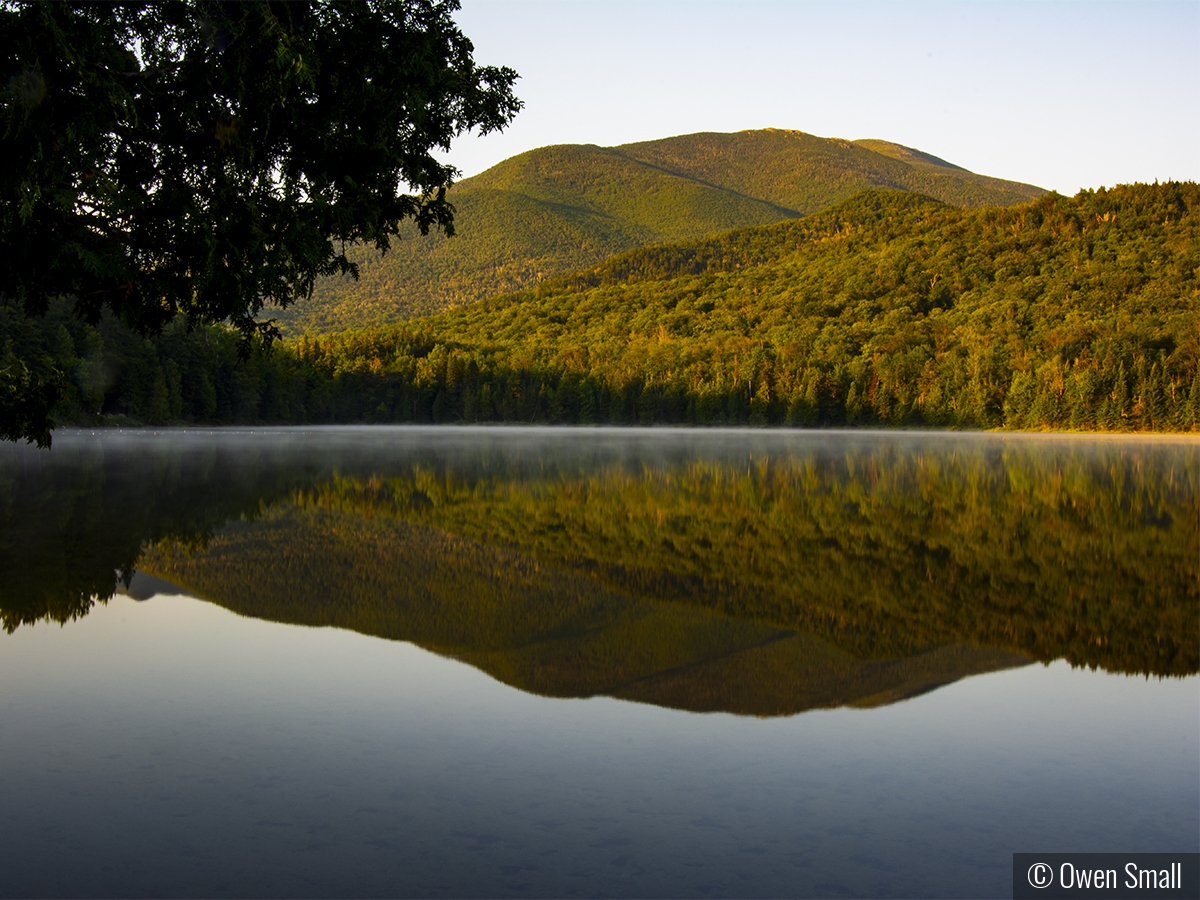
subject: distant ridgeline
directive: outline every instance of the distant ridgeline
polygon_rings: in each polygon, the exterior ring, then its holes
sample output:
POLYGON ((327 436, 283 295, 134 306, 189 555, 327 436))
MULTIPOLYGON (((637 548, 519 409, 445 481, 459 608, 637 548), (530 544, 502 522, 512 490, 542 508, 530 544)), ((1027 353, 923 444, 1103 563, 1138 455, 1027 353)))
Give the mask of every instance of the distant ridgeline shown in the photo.
POLYGON ((242 614, 408 640, 472 663, 511 684, 541 693, 575 695, 603 692, 693 709, 722 708, 766 714, 844 702, 881 702, 976 671, 1056 658, 1118 672, 1187 676, 1200 670, 1196 497, 1200 494, 1195 448, 991 438, 785 444, 769 452, 695 448, 670 455, 529 456, 478 439, 458 455, 405 448, 394 435, 375 458, 355 458, 363 437, 349 435, 340 449, 275 435, 234 445, 221 438, 157 439, 157 453, 129 457, 86 441, 48 454, 8 446, 0 456, 0 571, 0 616, 8 630, 45 618, 69 621, 120 587, 113 570, 143 569, 242 614), (683 677, 684 667, 703 663, 707 674, 683 677))
POLYGON ((1200 426, 1200 187, 1190 182, 1085 191, 1073 198, 1049 196, 1016 207, 961 210, 912 193, 868 191, 812 217, 728 232, 716 238, 635 250, 537 288, 397 325, 296 339, 239 364, 236 337, 224 330, 172 328, 158 340, 139 339, 110 321, 93 330, 73 321, 62 307, 42 322, 27 323, 0 310, 0 328, 12 347, 72 374, 59 418, 83 422, 93 412, 148 422, 524 422, 826 426, 859 425, 1099 430, 1194 431, 1200 426))
POLYGON ((620 252, 651 244, 704 238, 736 228, 777 222, 820 211, 869 188, 911 190, 959 207, 1011 205, 1043 195, 1042 188, 977 175, 932 156, 888 142, 826 139, 794 131, 768 129, 730 134, 702 133, 610 148, 587 145, 556 145, 523 153, 455 186, 449 194, 457 210, 456 237, 420 236, 414 228, 385 256, 369 248, 356 248, 353 257, 360 268, 360 279, 330 278, 320 281, 311 300, 277 315, 287 334, 324 332, 390 323, 538 285, 546 278, 586 268, 620 252))

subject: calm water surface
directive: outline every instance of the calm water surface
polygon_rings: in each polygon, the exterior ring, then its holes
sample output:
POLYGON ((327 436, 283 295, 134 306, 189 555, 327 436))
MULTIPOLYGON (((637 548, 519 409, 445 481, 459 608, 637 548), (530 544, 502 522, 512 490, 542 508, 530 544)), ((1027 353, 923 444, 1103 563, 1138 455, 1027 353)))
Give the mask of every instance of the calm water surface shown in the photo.
POLYGON ((59 433, 52 452, 0 447, 0 759, 0 893, 9 896, 1008 896, 1012 851, 1188 851, 1200 845, 1200 525, 1200 449, 1194 441, 999 436, 606 430, 352 429, 59 433))

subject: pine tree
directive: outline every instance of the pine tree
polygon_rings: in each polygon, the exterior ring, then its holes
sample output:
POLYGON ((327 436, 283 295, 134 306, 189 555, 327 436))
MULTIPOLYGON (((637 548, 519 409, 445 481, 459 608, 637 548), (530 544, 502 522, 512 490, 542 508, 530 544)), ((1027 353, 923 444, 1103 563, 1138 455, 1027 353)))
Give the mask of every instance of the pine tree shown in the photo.
POLYGON ((1113 388, 1110 398, 1112 405, 1109 420, 1104 425, 1110 430, 1122 430, 1128 427, 1127 420, 1128 394, 1127 377, 1123 361, 1118 364, 1118 369, 1114 379, 1113 388))
POLYGON ((856 424, 862 417, 863 413, 863 405, 859 391, 858 383, 855 381, 850 383, 845 402, 845 412, 847 424, 852 425, 856 424))
POLYGON ((1162 371, 1157 361, 1151 367, 1147 380, 1145 402, 1145 413, 1142 427, 1149 430, 1163 430, 1167 424, 1166 405, 1166 399, 1162 381, 1162 371))
POLYGON ((1191 385, 1189 396, 1188 404, 1190 416, 1190 421, 1186 423, 1188 428, 1194 431, 1200 429, 1200 368, 1198 368, 1191 385))
POLYGON ((1003 408, 1004 416, 1004 427, 1023 430, 1031 427, 1030 421, 1033 402, 1036 395, 1034 381, 1029 375, 1018 370, 1014 375, 1009 389, 1006 395, 1003 408))

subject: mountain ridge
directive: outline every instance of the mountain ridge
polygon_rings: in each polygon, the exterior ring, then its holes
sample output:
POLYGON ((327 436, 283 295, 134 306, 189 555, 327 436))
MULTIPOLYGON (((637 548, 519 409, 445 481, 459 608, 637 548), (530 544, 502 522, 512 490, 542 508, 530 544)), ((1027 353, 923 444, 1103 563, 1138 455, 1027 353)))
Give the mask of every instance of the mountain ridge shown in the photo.
POLYGON ((1041 188, 975 174, 921 151, 884 141, 822 138, 796 131, 771 129, 728 134, 707 132, 609 147, 563 144, 525 151, 453 186, 449 195, 456 208, 456 237, 422 236, 409 227, 387 255, 364 247, 350 248, 361 279, 338 276, 319 280, 311 299, 274 315, 285 334, 316 333, 387 324, 539 285, 546 279, 589 268, 614 255, 648 245, 701 239, 735 229, 799 218, 830 207, 866 189, 907 190, 953 205, 968 207, 1015 204, 1044 194, 1041 188))

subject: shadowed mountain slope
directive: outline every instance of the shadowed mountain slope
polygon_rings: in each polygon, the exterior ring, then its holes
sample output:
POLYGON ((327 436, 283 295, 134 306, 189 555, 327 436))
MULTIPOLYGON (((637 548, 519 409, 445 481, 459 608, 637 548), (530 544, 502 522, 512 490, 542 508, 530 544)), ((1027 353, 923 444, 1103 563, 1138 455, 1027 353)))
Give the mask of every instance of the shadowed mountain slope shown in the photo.
POLYGON ((586 145, 551 146, 521 154, 457 185, 450 194, 457 210, 457 237, 419 236, 413 228, 385 256, 367 248, 356 248, 352 255, 360 267, 361 280, 339 277, 320 281, 311 299, 277 315, 287 332, 317 332, 392 322, 536 285, 547 277, 586 268, 614 254, 654 243, 693 240, 735 228, 772 223, 817 212, 868 188, 916 191, 955 206, 972 207, 1018 204, 1043 194, 1041 188, 977 175, 916 150, 882 141, 851 142, 770 129, 729 134, 705 133, 608 148, 586 145))

